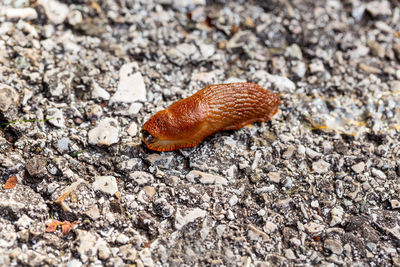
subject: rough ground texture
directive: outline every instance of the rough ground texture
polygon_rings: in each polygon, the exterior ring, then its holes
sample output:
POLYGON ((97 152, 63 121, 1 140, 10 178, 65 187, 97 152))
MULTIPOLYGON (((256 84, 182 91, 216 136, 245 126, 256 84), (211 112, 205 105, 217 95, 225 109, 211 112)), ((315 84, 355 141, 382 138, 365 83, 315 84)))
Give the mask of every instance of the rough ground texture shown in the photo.
POLYGON ((365 1, 352 0, 306 1, 216 1, 194 0, 161 1, 3 0, 0 11, 0 184, 16 175, 18 183, 13 189, 0 189, 0 266, 37 265, 77 266, 85 265, 135 266, 247 266, 306 265, 387 266, 400 264, 400 8, 397 0, 365 1), (154 113, 210 84, 230 81, 255 82, 280 94, 282 99, 280 110, 271 120, 238 130, 214 134, 195 148, 155 154, 140 143, 140 126, 154 113), (53 220, 78 222, 69 233, 62 235, 60 228, 46 233, 46 225, 53 220))

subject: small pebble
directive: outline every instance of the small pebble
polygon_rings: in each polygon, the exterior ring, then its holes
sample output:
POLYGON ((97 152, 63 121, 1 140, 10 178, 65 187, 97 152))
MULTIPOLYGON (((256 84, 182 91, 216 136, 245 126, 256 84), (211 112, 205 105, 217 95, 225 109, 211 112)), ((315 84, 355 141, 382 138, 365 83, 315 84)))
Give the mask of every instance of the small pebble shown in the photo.
POLYGON ((277 183, 277 185, 280 181, 280 176, 279 172, 270 172, 268 173, 269 181, 275 183, 277 183))
POLYGON ((305 229, 308 233, 313 234, 319 233, 323 231, 325 228, 325 226, 314 222, 310 222, 305 225, 305 229))
POLYGON ((384 16, 388 16, 392 15, 392 9, 390 4, 389 1, 384 0, 380 0, 378 1, 374 1, 367 3, 366 8, 366 9, 373 17, 384 16))
POLYGON ((317 173, 322 174, 328 172, 330 168, 330 164, 324 161, 324 160, 320 160, 318 161, 313 163, 313 171, 317 173))
POLYGON ((324 242, 324 248, 329 250, 333 253, 338 255, 342 254, 343 250, 343 246, 341 242, 339 240, 331 239, 326 239, 324 242))
POLYGON ((364 63, 360 63, 359 65, 360 69, 367 73, 368 74, 379 74, 381 72, 380 69, 377 68, 366 64, 364 63))
POLYGON ((394 199, 390 201, 392 209, 399 209, 400 207, 400 201, 395 199, 394 199))
POLYGON ((227 185, 228 183, 227 179, 221 176, 217 175, 210 174, 195 170, 191 170, 186 176, 186 178, 190 181, 194 181, 195 178, 200 178, 199 181, 204 184, 216 184, 227 185))
POLYGON ((95 181, 93 184, 93 188, 94 190, 98 190, 108 194, 113 195, 118 191, 118 187, 117 182, 115 177, 111 176, 96 176, 95 181))
POLYGON ((351 167, 354 172, 358 174, 364 171, 365 167, 365 163, 363 162, 359 162, 359 163, 354 165, 351 167))
POLYGON ((98 99, 109 100, 110 98, 110 93, 109 93, 104 89, 97 84, 97 83, 93 81, 92 86, 91 97, 94 99, 98 99))
POLYGON ((16 90, 9 86, 4 84, 0 83, 0 111, 4 112, 8 110, 12 105, 16 106, 18 102, 19 98, 19 95, 16 90))
POLYGON ((59 24, 63 23, 65 19, 66 19, 69 12, 69 9, 67 5, 63 3, 59 2, 55 0, 39 0, 38 3, 39 5, 43 6, 44 9, 47 17, 52 23, 59 24))
POLYGON ((110 102, 111 103, 117 102, 130 103, 137 101, 147 101, 146 92, 146 88, 142 74, 139 72, 134 72, 133 69, 137 67, 137 63, 127 63, 121 67, 119 74, 119 81, 118 88, 114 95, 111 97, 110 102))
POLYGON ((178 209, 176 213, 175 220, 175 228, 178 230, 182 229, 183 227, 189 223, 194 222, 196 219, 205 217, 206 213, 207 212, 199 208, 194 208, 183 211, 185 210, 178 209))
POLYGON ((119 140, 119 125, 117 120, 112 118, 106 118, 99 122, 99 123, 96 127, 89 131, 88 135, 89 139, 89 143, 95 145, 104 145, 108 146, 118 142, 119 140))
POLYGON ((385 51, 383 47, 378 42, 374 41, 368 41, 368 45, 371 50, 372 55, 382 58, 385 56, 385 51))
POLYGON ((65 122, 62 110, 55 108, 51 108, 47 110, 47 114, 46 118, 50 124, 59 128, 65 128, 65 122))
POLYGON ((127 130, 127 133, 131 136, 136 136, 138 131, 138 127, 136 123, 135 122, 131 122, 127 130))
POLYGON ((380 179, 384 180, 385 179, 387 178, 386 174, 380 170, 375 168, 372 168, 371 171, 372 175, 377 178, 380 179))

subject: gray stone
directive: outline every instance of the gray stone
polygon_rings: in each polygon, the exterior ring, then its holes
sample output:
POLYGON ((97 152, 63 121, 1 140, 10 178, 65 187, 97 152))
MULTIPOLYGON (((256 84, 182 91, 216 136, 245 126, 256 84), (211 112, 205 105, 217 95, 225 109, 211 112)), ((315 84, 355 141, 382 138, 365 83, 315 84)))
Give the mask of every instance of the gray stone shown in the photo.
POLYGON ((54 68, 49 70, 45 72, 43 79, 44 83, 46 84, 49 89, 50 95, 56 98, 61 98, 68 94, 69 97, 69 93, 71 89, 74 76, 74 74, 68 70, 63 71, 57 68, 54 68))
POLYGON ((275 191, 275 187, 272 183, 272 185, 259 188, 256 188, 255 191, 257 194, 268 193, 275 191))
POLYGON ((377 74, 381 73, 381 70, 378 68, 368 65, 364 63, 360 63, 359 66, 359 68, 368 74, 377 74))
POLYGON ((319 233, 323 231, 325 228, 325 226, 321 224, 313 222, 310 222, 305 225, 305 229, 308 233, 313 234, 319 233))
POLYGON ((62 153, 70 151, 69 150, 69 148, 73 143, 69 138, 65 137, 62 138, 57 141, 56 147, 57 145, 57 150, 62 153))
POLYGON ((129 115, 134 115, 138 114, 141 109, 143 106, 143 104, 141 103, 132 103, 130 106, 128 111, 129 115))
POLYGON ((394 199, 390 200, 390 201, 392 209, 399 209, 400 207, 400 201, 395 199, 394 199))
POLYGON ((127 63, 121 67, 119 74, 119 81, 118 88, 114 95, 111 97, 110 102, 111 103, 117 102, 130 103, 137 101, 147 101, 146 92, 146 88, 143 77, 140 72, 133 73, 133 69, 137 67, 137 63, 127 63))
POLYGON ((313 163, 313 171, 317 173, 322 174, 328 172, 330 169, 330 164, 321 159, 321 160, 318 161, 313 163))
POLYGON ((93 184, 93 188, 94 190, 98 190, 108 194, 113 195, 118 191, 118 187, 117 182, 115 177, 111 176, 96 176, 95 181, 93 184))
POLYGON ((291 69, 293 73, 295 73, 299 78, 303 78, 305 76, 307 69, 306 64, 304 62, 300 61, 297 61, 293 62, 291 69))
POLYGON ((212 71, 210 72, 201 72, 193 73, 192 76, 191 80, 194 81, 199 81, 206 84, 213 84, 217 80, 216 76, 216 72, 212 71))
POLYGON ((216 229, 216 234, 220 237, 225 233, 226 229, 226 225, 222 224, 221 224, 217 226, 216 229))
POLYGON ((47 119, 49 123, 56 127, 61 128, 65 128, 65 122, 62 110, 61 110, 57 108, 51 108, 47 110, 46 120, 47 119))
POLYGON ((324 72, 325 70, 325 69, 324 65, 322 61, 316 61, 314 62, 309 65, 310 71, 312 73, 324 72))
POLYGON ((264 226, 263 229, 267 234, 270 234, 276 232, 278 228, 278 226, 274 223, 270 221, 267 221, 264 226))
POLYGON ((239 200, 237 196, 235 195, 233 195, 229 200, 229 204, 231 207, 236 205, 237 204, 239 200))
POLYGON ((18 220, 15 224, 19 229, 27 229, 34 221, 25 214, 23 214, 18 220))
POLYGON ((386 174, 380 170, 375 168, 371 168, 371 172, 373 176, 379 179, 382 179, 383 180, 387 178, 386 174))
POLYGON ((382 58, 385 56, 385 50, 380 43, 379 43, 375 41, 370 40, 369 42, 368 40, 368 45, 371 50, 372 55, 382 58))
POLYGON ((292 260, 296 259, 297 258, 295 254, 292 249, 284 249, 284 254, 287 259, 292 260))
POLYGON ((48 208, 46 204, 41 195, 33 191, 30 187, 23 185, 17 184, 15 188, 8 190, 0 190, 0 210, 2 211, 1 216, 10 218, 15 221, 22 217, 24 214, 34 219, 45 220, 48 218, 49 214, 48 208))
POLYGON ((93 81, 92 83, 92 87, 91 96, 93 99, 98 99, 109 100, 110 98, 110 93, 108 92, 97 84, 97 83, 93 81))
POLYGON ((279 88, 280 91, 292 92, 296 89, 296 85, 289 79, 283 76, 276 75, 272 75, 268 73, 266 73, 266 79, 270 82, 277 88, 279 88))
POLYGON ((152 257, 151 250, 148 248, 144 248, 138 253, 140 258, 143 263, 144 266, 154 266, 154 263, 152 257))
POLYGON ((138 131, 138 127, 136 123, 135 122, 131 122, 127 130, 127 133, 131 136, 136 136, 138 131))
POLYGON ((47 17, 52 23, 59 24, 63 23, 67 16, 69 12, 69 9, 67 5, 54 0, 39 0, 38 3, 39 5, 43 6, 44 9, 47 17))
POLYGON ((128 173, 136 169, 139 169, 142 165, 143 163, 141 159, 139 158, 130 158, 129 160, 121 161, 117 166, 118 170, 119 170, 122 172, 128 173))
POLYGON ((364 171, 365 167, 365 163, 363 162, 359 162, 359 163, 354 165, 351 167, 354 172, 358 174, 364 171))
POLYGON ((326 239, 324 242, 324 248, 327 249, 333 253, 338 255, 342 254, 343 250, 343 246, 341 242, 339 240, 331 239, 326 239))
POLYGON ((394 80, 396 81, 392 81, 390 84, 390 87, 392 92, 398 92, 396 93, 400 92, 400 81, 398 80, 394 80))
POLYGON ((82 266, 82 262, 80 260, 76 259, 71 259, 73 260, 68 261, 66 265, 66 267, 80 267, 82 266))
POLYGON ((36 19, 38 15, 35 9, 33 8, 15 8, 3 6, 1 10, 0 11, 0 16, 4 16, 9 19, 21 19, 32 20, 36 19))
POLYGON ((135 262, 138 257, 137 252, 138 251, 134 248, 132 248, 128 245, 129 246, 123 246, 119 247, 119 254, 123 256, 121 257, 125 260, 128 260, 134 262, 135 262))
POLYGON ((279 183, 280 181, 280 173, 278 172, 270 172, 268 173, 269 181, 275 183, 279 183))
POLYGON ((227 179, 221 176, 202 172, 197 170, 191 170, 186 176, 186 177, 188 180, 193 182, 196 178, 199 178, 199 181, 204 184, 216 184, 227 185, 228 183, 227 179))
POLYGON ((391 34, 393 32, 393 28, 392 28, 386 23, 382 21, 376 21, 375 23, 375 27, 385 33, 387 33, 391 34))
POLYGON ((365 4, 358 2, 354 2, 351 14, 355 19, 356 21, 360 21, 365 12, 366 7, 365 4))
POLYGON ((296 149, 293 145, 289 145, 286 151, 282 154, 282 158, 286 159, 290 159, 292 156, 296 149))
POLYGON ((255 38, 254 34, 250 31, 240 31, 236 33, 232 36, 232 37, 228 42, 226 46, 229 50, 230 49, 241 47, 245 47, 247 43, 248 43, 255 39, 255 38))
POLYGON ((26 165, 26 169, 31 176, 37 178, 43 178, 46 176, 47 172, 47 158, 41 155, 37 155, 27 161, 26 165))
POLYGON ((322 157, 322 154, 318 152, 307 147, 306 149, 305 147, 305 152, 309 158, 310 157, 312 159, 314 159, 322 157))
POLYGON ((266 241, 270 241, 270 239, 269 235, 250 224, 249 226, 248 224, 248 237, 249 239, 254 241, 259 240, 266 241))
POLYGON ((200 50, 200 52, 204 59, 207 59, 211 57, 215 52, 215 48, 213 44, 205 44, 201 42, 200 43, 198 42, 197 44, 200 50))
POLYGON ((166 52, 166 55, 169 60, 173 63, 179 66, 183 65, 184 63, 186 58, 184 54, 180 51, 174 47, 171 47, 173 48, 169 48, 166 52))
POLYGON ((72 10, 67 16, 68 20, 68 23, 74 26, 78 24, 82 23, 83 19, 82 14, 80 11, 75 9, 76 10, 72 10))
POLYGON ((186 210, 179 209, 176 211, 175 220, 175 228, 178 230, 182 229, 184 226, 194 221, 199 218, 204 218, 206 215, 206 211, 203 210, 199 208, 195 208, 186 210))
POLYGON ((296 247, 300 247, 301 243, 301 241, 297 238, 293 237, 295 238, 291 238, 290 241, 290 243, 296 247))
POLYGON ((0 166, 7 168, 10 171, 14 172, 19 170, 25 167, 25 162, 23 158, 19 153, 14 153, 11 152, 7 153, 0 153, 0 166))
POLYGON ((95 145, 104 145, 108 146, 118 142, 119 140, 119 125, 117 120, 112 118, 107 118, 100 121, 100 122, 95 128, 89 131, 88 135, 89 139, 89 143, 95 145))
POLYGON ((297 149, 297 154, 300 158, 305 156, 306 152, 306 150, 305 146, 301 145, 299 145, 297 149))
POLYGON ((86 116, 90 119, 92 120, 101 118, 103 114, 103 110, 101 106, 97 104, 93 104, 95 105, 88 106, 86 109, 86 116))
POLYGON ((98 206, 96 204, 90 207, 85 211, 85 215, 86 215, 91 219, 94 221, 98 220, 101 216, 98 206))
POLYGON ((366 4, 366 9, 371 15, 375 17, 382 16, 391 16, 392 12, 391 5, 390 7, 390 2, 385 0, 380 0, 378 1, 373 1, 366 4))
POLYGON ((122 244, 127 244, 130 240, 130 238, 126 235, 122 233, 118 235, 116 239, 116 240, 118 243, 124 245, 122 244))
POLYGON ((111 255, 111 251, 109 247, 107 245, 106 241, 102 240, 104 239, 99 239, 97 243, 98 252, 98 256, 100 260, 104 260, 108 259, 111 255))
POLYGON ((167 0, 166 3, 168 3, 172 4, 177 7, 182 8, 186 8, 190 6, 202 6, 206 5, 206 0, 167 0))
POLYGON ((197 57, 195 55, 199 53, 198 50, 195 45, 186 43, 182 43, 184 44, 179 44, 178 46, 170 48, 167 50, 166 54, 169 60, 175 64, 180 66, 184 64, 184 63, 189 60, 194 59, 197 57))
POLYGON ((97 253, 97 248, 96 243, 98 242, 96 236, 95 236, 91 233, 86 231, 77 229, 76 231, 77 235, 77 245, 78 243, 77 251, 83 263, 86 263, 89 259, 89 257, 94 257, 97 253))
POLYGON ((151 184, 154 180, 154 178, 152 174, 142 171, 136 171, 134 172, 129 174, 129 178, 134 181, 139 185, 151 184))
POLYGON ((344 211, 342 207, 338 206, 332 208, 330 212, 332 218, 330 222, 330 226, 333 226, 341 223, 343 220, 344 211))
POLYGON ((377 244, 372 242, 367 242, 366 244, 366 248, 367 247, 369 251, 374 252, 376 250, 377 246, 377 244))
POLYGON ((251 166, 251 170, 253 171, 257 168, 258 164, 262 157, 262 155, 261 151, 257 150, 254 157, 253 164, 251 166))
POLYGON ((165 199, 164 198, 160 198, 155 201, 154 202, 154 209, 156 213, 164 218, 168 218, 172 216, 174 214, 175 210, 173 206, 165 199))
POLYGON ((285 56, 287 56, 300 60, 302 60, 303 57, 301 49, 297 44, 293 44, 289 46, 287 46, 285 52, 285 56))
POLYGON ((0 111, 6 112, 12 105, 16 106, 18 103, 19 99, 19 95, 15 89, 7 85, 3 84, 0 83, 0 111))
POLYGON ((246 80, 235 77, 229 77, 229 78, 223 81, 223 83, 236 83, 243 82, 247 82, 246 80))

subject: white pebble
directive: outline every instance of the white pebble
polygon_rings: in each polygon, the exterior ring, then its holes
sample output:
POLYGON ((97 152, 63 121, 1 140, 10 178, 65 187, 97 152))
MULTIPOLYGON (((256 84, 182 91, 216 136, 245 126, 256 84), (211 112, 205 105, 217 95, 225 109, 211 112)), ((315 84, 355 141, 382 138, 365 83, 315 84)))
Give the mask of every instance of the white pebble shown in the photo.
POLYGON ((101 145, 107 145, 107 146, 118 142, 119 140, 119 128, 118 121, 115 119, 111 118, 107 118, 103 120, 95 127, 95 128, 89 131, 88 135, 90 144, 101 145))

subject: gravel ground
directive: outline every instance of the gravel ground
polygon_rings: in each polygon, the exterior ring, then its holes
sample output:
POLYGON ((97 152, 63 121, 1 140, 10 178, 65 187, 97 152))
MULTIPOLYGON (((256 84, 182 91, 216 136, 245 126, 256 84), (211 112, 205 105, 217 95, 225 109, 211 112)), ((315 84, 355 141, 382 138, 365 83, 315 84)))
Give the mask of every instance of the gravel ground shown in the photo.
POLYGON ((303 1, 255 0, 251 1, 161 0, 138 1, 120 0, 89 1, 79 0, 3 0, 0 9, 0 183, 17 179, 17 186, 0 190, 0 266, 7 266, 254 266, 333 265, 360 266, 400 266, 400 2, 395 0, 367 1, 351 0, 303 1), (279 112, 268 122, 255 124, 236 131, 221 132, 208 138, 195 148, 162 153, 151 152, 140 142, 140 126, 154 113, 210 84, 238 81, 255 82, 280 94, 282 101, 279 112))

